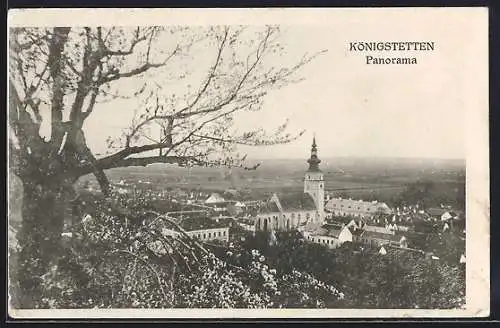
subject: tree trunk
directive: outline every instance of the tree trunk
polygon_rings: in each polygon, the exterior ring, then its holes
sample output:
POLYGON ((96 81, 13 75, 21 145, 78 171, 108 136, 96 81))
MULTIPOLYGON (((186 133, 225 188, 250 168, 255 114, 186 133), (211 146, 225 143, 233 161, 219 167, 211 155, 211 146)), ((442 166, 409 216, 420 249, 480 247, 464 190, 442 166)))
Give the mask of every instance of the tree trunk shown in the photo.
POLYGON ((20 308, 36 308, 40 306, 43 298, 48 296, 44 290, 44 280, 43 276, 51 270, 57 269, 58 260, 63 253, 61 238, 65 219, 71 215, 70 201, 73 195, 69 191, 68 186, 72 187, 72 183, 52 179, 48 182, 40 184, 29 181, 23 181, 22 225, 18 235, 20 250, 18 261, 17 277, 12 277, 19 282, 18 300, 20 308))

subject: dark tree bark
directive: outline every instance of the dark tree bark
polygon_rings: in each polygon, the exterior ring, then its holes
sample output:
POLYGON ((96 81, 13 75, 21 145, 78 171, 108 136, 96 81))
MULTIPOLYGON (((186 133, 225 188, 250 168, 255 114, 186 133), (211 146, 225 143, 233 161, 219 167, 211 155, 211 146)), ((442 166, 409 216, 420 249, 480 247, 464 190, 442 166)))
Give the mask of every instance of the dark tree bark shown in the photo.
POLYGON ((62 252, 61 240, 65 219, 71 219, 72 213, 70 203, 74 196, 70 189, 73 182, 55 179, 51 179, 44 183, 35 183, 30 180, 23 181, 23 203, 22 208, 23 218, 18 237, 20 249, 17 266, 18 270, 19 292, 18 299, 20 308, 34 308, 45 296, 43 286, 43 276, 52 269, 57 270, 57 260, 62 252))

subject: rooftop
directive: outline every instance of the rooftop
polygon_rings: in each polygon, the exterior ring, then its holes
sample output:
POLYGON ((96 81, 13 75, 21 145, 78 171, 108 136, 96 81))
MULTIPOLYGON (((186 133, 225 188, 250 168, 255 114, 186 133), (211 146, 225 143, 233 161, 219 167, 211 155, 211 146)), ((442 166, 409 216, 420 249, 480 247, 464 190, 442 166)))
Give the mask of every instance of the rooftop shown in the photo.
POLYGON ((332 198, 326 203, 325 208, 329 210, 339 210, 341 209, 345 211, 358 211, 372 213, 374 214, 378 212, 389 212, 390 208, 385 203, 381 202, 371 202, 360 200, 347 199, 339 198, 332 198))
POLYGON ((216 193, 212 193, 205 201, 205 203, 218 203, 225 202, 225 200, 220 194, 216 193))
POLYGON ((316 205, 312 197, 308 194, 304 193, 299 193, 301 194, 296 194, 278 195, 279 201, 284 212, 288 212, 295 211, 311 211, 316 210, 316 205))
POLYGON ((380 226, 366 225, 362 228, 366 231, 371 232, 375 232, 385 234, 394 234, 392 231, 384 226, 382 227, 380 226))
POLYGON ((229 227, 229 220, 221 220, 217 221, 209 218, 184 218, 179 224, 184 230, 189 231, 202 230, 209 229, 224 228, 229 227))
POLYGON ((368 238, 373 239, 386 240, 392 242, 399 242, 401 237, 391 234, 384 233, 372 231, 367 231, 365 230, 361 235, 362 238, 368 238))
POLYGON ((432 216, 440 216, 447 212, 451 212, 447 209, 443 208, 430 208, 425 211, 432 216))
POLYGON ((328 236, 330 236, 336 238, 338 238, 342 230, 340 229, 331 229, 330 231, 329 229, 328 236))
POLYGON ((261 214, 266 213, 279 213, 280 211, 278 207, 274 201, 268 200, 270 201, 263 202, 257 206, 257 213, 261 214))
POLYGON ((336 238, 338 238, 343 228, 342 226, 330 224, 326 224, 319 227, 315 227, 310 230, 311 235, 322 236, 328 236, 336 238))

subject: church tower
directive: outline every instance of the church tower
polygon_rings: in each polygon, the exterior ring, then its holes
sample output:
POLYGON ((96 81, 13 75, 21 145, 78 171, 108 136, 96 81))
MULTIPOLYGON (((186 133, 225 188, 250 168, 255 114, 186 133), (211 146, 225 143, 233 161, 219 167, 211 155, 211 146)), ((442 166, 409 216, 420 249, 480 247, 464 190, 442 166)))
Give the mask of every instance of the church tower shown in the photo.
POLYGON ((314 136, 311 151, 311 157, 307 160, 309 167, 305 175, 304 184, 304 192, 312 196, 316 204, 317 209, 319 214, 319 221, 322 222, 324 218, 324 177, 323 172, 319 169, 319 165, 321 161, 317 155, 317 147, 315 138, 314 136))

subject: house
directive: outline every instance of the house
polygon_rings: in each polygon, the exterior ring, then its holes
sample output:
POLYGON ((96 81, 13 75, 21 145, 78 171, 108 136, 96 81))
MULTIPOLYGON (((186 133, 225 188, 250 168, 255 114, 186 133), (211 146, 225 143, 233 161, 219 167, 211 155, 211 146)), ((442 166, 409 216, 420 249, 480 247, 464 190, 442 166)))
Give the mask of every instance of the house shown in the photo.
POLYGON ((445 214, 444 212, 442 216, 441 214, 441 221, 447 221, 453 218, 453 215, 449 213, 451 212, 445 212, 445 214))
POLYGON ((327 224, 323 225, 314 229, 310 229, 303 231, 304 238, 310 242, 324 245, 329 248, 336 248, 340 247, 344 242, 353 242, 353 236, 349 228, 345 226, 341 227, 327 224))
POLYGON ((447 221, 455 217, 454 213, 445 208, 429 208, 427 211, 428 214, 433 218, 437 220, 446 221, 447 221))
POLYGON ((352 242, 353 240, 353 236, 349 228, 345 227, 344 227, 340 229, 330 229, 327 235, 333 237, 339 241, 340 245, 344 243, 345 242, 352 242))
POLYGON ((406 232, 410 231, 410 227, 401 225, 397 225, 396 227, 396 231, 399 231, 406 232))
POLYGON ((213 213, 222 214, 220 213, 235 215, 235 213, 228 213, 230 205, 234 203, 234 201, 228 201, 226 200, 221 196, 217 193, 212 193, 204 202, 204 206, 211 209, 213 213))
POLYGON ((395 235, 395 232, 393 228, 392 230, 388 227, 382 227, 369 225, 365 225, 363 228, 363 230, 371 232, 375 232, 385 234, 391 235, 395 235))
POLYGON ((211 208, 211 209, 213 213, 218 215, 221 214, 230 214, 228 211, 231 204, 231 202, 219 202, 217 203, 213 203, 207 204, 207 207, 211 208))
POLYGON ((387 215, 392 214, 392 211, 386 203, 374 201, 370 202, 361 200, 357 200, 338 198, 332 198, 326 203, 325 208, 329 212, 335 214, 333 215, 367 218, 382 214, 387 215))
POLYGON ((238 201, 235 203, 234 202, 234 206, 241 208, 245 208, 246 207, 245 203, 238 201))
POLYGON ((405 236, 401 236, 401 237, 399 241, 399 247, 402 248, 408 248, 408 242, 405 236))
MULTIPOLYGON (((218 220, 213 220, 207 217, 203 218, 197 217, 189 217, 181 219, 178 224, 184 231, 185 229, 187 235, 198 239, 202 241, 210 241, 217 240, 225 242, 229 242, 229 232, 230 224, 227 222, 221 222, 218 220)), ((178 237, 180 233, 169 228, 165 227, 161 230, 163 235, 168 236, 174 236, 178 237)))
POLYGON ((224 203, 225 201, 225 199, 217 193, 213 193, 205 200, 205 204, 211 204, 224 203))
MULTIPOLYGON (((160 229, 161 233, 164 237, 172 237, 178 239, 183 237, 184 233, 189 237, 198 239, 203 242, 212 241, 229 242, 230 232, 230 226, 227 221, 218 222, 206 216, 201 216, 196 214, 194 215, 177 217, 171 217, 169 214, 170 219, 176 222, 177 224, 184 232, 181 232, 172 227, 171 223, 158 218, 153 217, 149 218, 151 225, 160 229)), ((173 249, 172 246, 160 239, 150 241, 147 245, 148 248, 159 256, 172 253, 173 249)))

